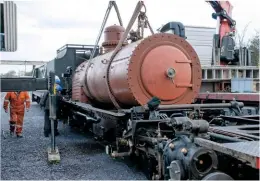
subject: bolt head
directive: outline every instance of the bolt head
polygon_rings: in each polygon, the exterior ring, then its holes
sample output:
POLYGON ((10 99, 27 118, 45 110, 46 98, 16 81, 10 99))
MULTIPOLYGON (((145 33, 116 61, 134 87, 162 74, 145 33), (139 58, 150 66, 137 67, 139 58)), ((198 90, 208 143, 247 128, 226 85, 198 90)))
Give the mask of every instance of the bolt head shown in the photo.
POLYGON ((185 155, 187 154, 188 150, 186 148, 182 148, 181 152, 185 155))
POLYGON ((172 143, 170 143, 169 146, 172 150, 174 149, 175 145, 172 143))
POLYGON ((172 78, 174 77, 176 73, 175 69, 171 68, 170 68, 168 69, 167 69, 166 73, 167 77, 172 78))

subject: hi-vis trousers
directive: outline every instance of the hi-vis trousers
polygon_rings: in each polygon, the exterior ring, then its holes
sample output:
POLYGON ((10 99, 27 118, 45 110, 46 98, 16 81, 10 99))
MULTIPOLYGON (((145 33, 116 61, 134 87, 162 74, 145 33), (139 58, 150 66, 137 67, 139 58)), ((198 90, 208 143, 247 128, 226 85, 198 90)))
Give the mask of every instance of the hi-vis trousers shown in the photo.
POLYGON ((23 109, 23 111, 19 110, 11 109, 10 112, 10 131, 12 132, 16 132, 17 135, 21 135, 22 133, 23 127, 24 111, 23 109))

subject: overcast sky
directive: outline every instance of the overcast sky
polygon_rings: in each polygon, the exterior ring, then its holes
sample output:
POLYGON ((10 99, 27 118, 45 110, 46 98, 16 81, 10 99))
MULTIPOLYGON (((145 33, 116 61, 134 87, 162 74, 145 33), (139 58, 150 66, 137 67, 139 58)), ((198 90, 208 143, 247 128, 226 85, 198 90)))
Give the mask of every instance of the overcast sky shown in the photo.
MULTIPOLYGON (((1 53, 1 59, 10 60, 21 60, 48 61, 53 59, 56 55, 56 50, 67 43, 76 44, 94 44, 106 10, 108 5, 109 0, 77 0, 73 1, 63 0, 36 0, 32 1, 13 1, 17 4, 18 32, 18 48, 17 52, 11 53, 1 53)), ((171 21, 177 21, 181 22, 185 25, 191 25, 212 27, 216 27, 216 20, 212 19, 211 14, 214 12, 211 6, 203 0, 145 0, 148 18, 154 30, 160 27, 161 25, 171 21)), ((237 23, 237 31, 241 32, 246 25, 251 22, 247 32, 247 38, 253 35, 255 30, 260 30, 260 16, 259 14, 260 0, 230 0, 233 7, 232 17, 237 23)), ((123 20, 124 25, 126 27, 138 0, 116 0, 120 12, 123 20)), ((24 67, 0 65, 0 72, 6 72, 12 69, 23 70, 24 67)), ((118 24, 114 9, 112 9, 107 25, 118 24)))

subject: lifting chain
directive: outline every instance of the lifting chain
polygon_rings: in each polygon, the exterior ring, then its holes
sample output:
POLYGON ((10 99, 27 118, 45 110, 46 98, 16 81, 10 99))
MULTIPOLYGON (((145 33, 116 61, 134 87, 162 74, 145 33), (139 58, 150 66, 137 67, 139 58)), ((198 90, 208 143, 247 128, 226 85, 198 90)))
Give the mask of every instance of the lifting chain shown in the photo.
POLYGON ((148 20, 148 17, 146 15, 146 7, 143 3, 144 10, 145 8, 144 12, 142 11, 140 11, 140 13, 138 17, 138 26, 137 33, 141 40, 144 36, 144 28, 149 28, 150 32, 153 34, 154 34, 153 30, 148 20))
MULTIPOLYGON (((99 33, 97 39, 95 43, 94 49, 92 50, 88 65, 86 68, 85 78, 87 78, 88 69, 92 66, 93 63, 92 63, 94 55, 95 55, 96 49, 98 45, 102 34, 107 21, 111 11, 112 7, 114 7, 117 15, 120 26, 123 26, 123 24, 119 10, 117 5, 115 1, 109 1, 109 4, 104 17, 99 33)), ((84 89, 90 94, 88 95, 92 100, 93 98, 93 96, 92 96, 88 87, 86 84, 83 84, 83 89, 84 89)))
POLYGON ((105 16, 102 23, 101 28, 98 35, 94 48, 90 57, 90 61, 94 56, 95 52, 100 40, 102 34, 108 18, 110 14, 112 7, 114 7, 117 15, 120 26, 123 26, 123 21, 122 23, 121 15, 120 15, 118 7, 115 1, 109 1, 109 4, 107 10, 105 14, 105 16))
MULTIPOLYGON (((120 110, 121 108, 118 103, 115 97, 112 92, 111 88, 109 85, 109 71, 113 60, 122 47, 123 42, 127 39, 127 35, 128 35, 134 23, 138 16, 139 14, 139 19, 145 21, 148 26, 152 34, 154 34, 147 17, 146 16, 146 9, 143 1, 139 1, 137 4, 133 14, 123 35, 118 44, 114 50, 110 58, 108 65, 106 77, 107 79, 106 83, 108 90, 109 96, 112 102, 117 109, 120 110), (142 12, 141 10, 143 6, 145 8, 145 12, 142 12)), ((141 25, 142 23, 140 21, 139 25, 143 26, 144 26, 145 23, 143 23, 143 25, 141 25)))
POLYGON ((129 32, 130 36, 129 38, 128 36, 128 40, 131 40, 133 42, 137 41, 141 39, 143 39, 144 35, 144 28, 149 28, 149 29, 152 35, 153 33, 154 35, 154 32, 150 24, 146 15, 146 7, 143 3, 144 10, 145 8, 144 12, 142 11, 138 12, 140 13, 138 17, 138 24, 137 29, 136 31, 132 30, 129 32))

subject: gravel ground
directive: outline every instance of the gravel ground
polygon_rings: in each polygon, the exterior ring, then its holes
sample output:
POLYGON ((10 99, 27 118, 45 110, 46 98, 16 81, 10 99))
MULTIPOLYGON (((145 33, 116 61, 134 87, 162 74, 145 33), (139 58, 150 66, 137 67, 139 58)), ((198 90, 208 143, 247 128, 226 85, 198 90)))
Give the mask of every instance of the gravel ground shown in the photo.
MULTIPOLYGON (((19 139, 15 137, 7 137, 5 140, 1 134, 1 180, 51 180, 61 180, 65 179, 78 180, 100 179, 113 180, 142 180, 146 179, 143 173, 137 170, 124 162, 112 159, 112 158, 105 154, 103 147, 96 143, 89 137, 72 130, 66 125, 65 126, 61 123, 59 124, 59 128, 61 135, 56 138, 57 145, 59 149, 61 157, 61 162, 56 165, 50 165, 47 161, 47 148, 50 143, 50 138, 45 138, 43 135, 43 112, 37 104, 32 103, 31 109, 25 116, 24 121, 23 138, 19 139)), ((5 113, 2 108, 3 100, 3 93, 1 96, 1 129, 7 132, 9 129, 8 121, 10 115, 5 113)))

